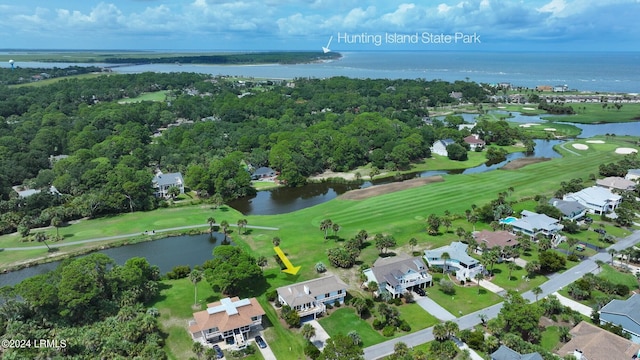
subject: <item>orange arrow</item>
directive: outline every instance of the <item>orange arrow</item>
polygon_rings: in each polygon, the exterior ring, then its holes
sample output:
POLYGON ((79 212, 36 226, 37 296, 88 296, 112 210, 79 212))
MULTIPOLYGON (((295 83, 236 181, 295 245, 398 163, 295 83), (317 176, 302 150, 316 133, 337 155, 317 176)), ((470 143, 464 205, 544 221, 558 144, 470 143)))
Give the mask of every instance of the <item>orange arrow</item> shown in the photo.
POLYGON ((294 267, 290 261, 279 247, 280 246, 275 246, 274 249, 276 253, 285 266, 286 268, 282 271, 289 274, 294 275, 296 275, 299 270, 300 270, 301 266, 298 266, 294 267))

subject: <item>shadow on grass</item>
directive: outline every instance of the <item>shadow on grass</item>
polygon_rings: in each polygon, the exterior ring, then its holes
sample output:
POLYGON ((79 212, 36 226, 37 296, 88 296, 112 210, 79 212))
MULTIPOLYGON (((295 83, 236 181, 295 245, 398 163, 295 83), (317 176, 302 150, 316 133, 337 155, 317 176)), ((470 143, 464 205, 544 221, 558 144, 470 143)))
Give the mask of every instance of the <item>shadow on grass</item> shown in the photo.
POLYGON ((70 234, 64 234, 62 237, 65 239, 70 238, 76 235, 72 233, 70 234))

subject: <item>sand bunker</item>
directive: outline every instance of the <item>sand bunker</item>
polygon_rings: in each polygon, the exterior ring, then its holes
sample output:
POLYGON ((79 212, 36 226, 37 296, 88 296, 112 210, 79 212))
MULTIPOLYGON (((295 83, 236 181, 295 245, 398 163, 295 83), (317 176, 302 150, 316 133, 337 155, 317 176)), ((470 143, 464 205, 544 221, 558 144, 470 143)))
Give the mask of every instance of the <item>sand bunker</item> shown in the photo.
POLYGON ((588 148, 588 146, 584 144, 574 144, 572 145, 575 149, 580 150, 587 150, 588 148))
POLYGON ((502 109, 506 109, 506 106, 499 106, 496 108, 502 109))
POLYGON ((418 178, 397 182, 387 184, 377 185, 362 189, 357 189, 349 191, 339 196, 340 199, 351 200, 360 200, 375 196, 394 192, 416 187, 432 183, 441 182, 445 179, 441 176, 429 176, 431 177, 418 178))
POLYGON ((637 153, 638 151, 637 149, 621 147, 622 148, 617 148, 615 151, 615 153, 620 154, 628 154, 637 153))
POLYGON ((521 109, 526 110, 535 110, 535 108, 529 107, 524 107, 521 109))
POLYGON ((527 124, 522 124, 518 126, 520 127, 527 128, 533 126, 540 125, 536 123, 525 123, 527 124))
POLYGON ((588 140, 585 142, 589 143, 598 144, 602 144, 606 143, 602 140, 588 140))
POLYGON ((543 130, 548 131, 556 131, 556 128, 546 128, 543 130))

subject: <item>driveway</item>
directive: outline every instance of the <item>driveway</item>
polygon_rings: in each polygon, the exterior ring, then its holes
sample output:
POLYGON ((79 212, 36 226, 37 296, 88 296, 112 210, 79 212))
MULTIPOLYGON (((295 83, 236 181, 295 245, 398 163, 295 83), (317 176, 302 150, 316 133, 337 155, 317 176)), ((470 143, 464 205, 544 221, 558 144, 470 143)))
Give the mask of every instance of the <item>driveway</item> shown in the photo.
POLYGON ((442 321, 454 320, 456 317, 438 304, 427 296, 421 297, 415 299, 416 303, 422 307, 426 311, 438 319, 442 321))
POLYGON ((588 317, 591 317, 593 310, 592 308, 569 298, 565 297, 558 293, 554 291, 553 295, 557 297, 561 304, 570 308, 588 317))
POLYGON ((329 338, 330 336, 328 334, 318 322, 317 320, 312 320, 307 322, 305 322, 313 326, 316 332, 316 334, 313 338, 313 339, 312 343, 321 351, 322 351, 324 347, 326 342, 329 338))

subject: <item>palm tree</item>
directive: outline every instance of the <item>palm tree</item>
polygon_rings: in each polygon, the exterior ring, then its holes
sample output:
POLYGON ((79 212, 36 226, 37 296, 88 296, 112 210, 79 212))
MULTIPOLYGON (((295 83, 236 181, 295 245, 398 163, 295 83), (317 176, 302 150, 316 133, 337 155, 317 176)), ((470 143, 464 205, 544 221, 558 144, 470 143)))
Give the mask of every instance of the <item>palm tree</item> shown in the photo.
POLYGON ((596 260, 595 262, 597 266, 598 269, 602 269, 601 268, 604 263, 602 260, 596 260))
POLYGON ((407 344, 403 342, 397 342, 394 346, 394 355, 398 358, 402 358, 407 355, 409 354, 409 348, 407 344))
POLYGON ((508 279, 511 280, 512 272, 518 266, 513 262, 509 262, 507 265, 509 271, 509 275, 508 279))
POLYGON ((278 247, 281 241, 279 237, 274 237, 272 240, 272 242, 274 246, 274 247, 278 247))
POLYGON ((35 234, 35 238, 37 242, 43 242, 46 246, 49 252, 51 249, 47 243, 46 244, 47 236, 44 232, 39 232, 35 234))
POLYGON ((448 338, 448 334, 447 329, 443 323, 439 323, 434 326, 432 332, 435 339, 439 341, 443 341, 447 339, 448 338))
POLYGON ((409 245, 411 246, 411 250, 413 254, 414 247, 417 245, 418 241, 415 237, 414 237, 409 240, 409 245))
POLYGON ((543 293, 543 291, 540 287, 536 286, 531 290, 532 292, 535 296, 536 302, 538 301, 538 297, 543 293))
POLYGON ((447 260, 451 259, 450 258, 450 254, 447 252, 443 252, 441 256, 439 257, 444 260, 443 269, 443 275, 446 271, 447 265, 447 260))
POLYGON ((611 248, 608 250, 608 254, 611 255, 611 266, 614 266, 614 256, 616 255, 617 251, 615 249, 611 248))
POLYGON ((339 224, 335 223, 332 224, 332 228, 333 232, 335 238, 336 236, 336 241, 337 239, 337 234, 338 232, 341 228, 339 224))
POLYGON ((580 241, 578 239, 573 237, 569 237, 566 241, 570 251, 570 254, 573 254, 575 249, 575 245, 580 241))
POLYGON ((372 294, 373 297, 373 293, 377 291, 379 288, 378 283, 374 281, 371 281, 367 283, 367 288, 372 294))
POLYGON ((193 269, 189 275, 189 279, 194 285, 194 308, 197 304, 197 283, 201 281, 203 278, 203 272, 197 269, 193 269))
POLYGON ((207 220, 208 223, 210 227, 210 232, 213 232, 213 228, 216 222, 215 218, 211 217, 210 216, 207 220))
POLYGON ((199 342, 194 342, 192 348, 192 350, 196 355, 199 360, 203 354, 205 350, 203 344, 199 342))
POLYGON ((361 297, 355 297, 351 302, 351 304, 354 308, 358 314, 358 315, 362 317, 363 312, 367 309, 367 303, 365 299, 361 297))
POLYGON ((265 256, 261 256, 257 259, 256 264, 262 268, 260 269, 264 269, 264 268, 268 263, 268 261, 266 257, 265 256))
POLYGON ((560 341, 565 342, 567 342, 570 338, 570 332, 568 327, 564 326, 560 326, 558 329, 559 333, 560 341))
POLYGON ((330 228, 332 228, 333 223, 332 222, 330 219, 326 219, 322 221, 320 225, 320 230, 323 231, 324 231, 324 240, 326 240, 328 236, 328 232, 330 228))
POLYGON ((311 324, 307 323, 303 325, 301 329, 301 334, 306 340, 310 340, 312 338, 316 335, 316 331, 314 327, 311 324))
POLYGON ((478 286, 478 294, 480 294, 480 288, 481 290, 480 281, 484 279, 484 275, 482 271, 478 271, 474 276, 474 278, 477 282, 478 286))
POLYGON ((445 329, 446 327, 447 333, 449 338, 453 337, 459 330, 459 327, 457 323, 450 320, 444 323, 445 329))
POLYGON ((61 218, 57 216, 54 216, 51 220, 51 226, 54 226, 56 230, 56 239, 59 239, 59 227, 61 226, 62 222, 61 218))
POLYGON ((225 220, 223 220, 222 222, 221 220, 220 227, 222 228, 225 239, 227 238, 227 234, 229 226, 229 222, 225 220))
POLYGON ((240 235, 245 233, 244 232, 245 228, 248 223, 249 222, 245 219, 239 219, 237 223, 238 228, 238 232, 240 235))

